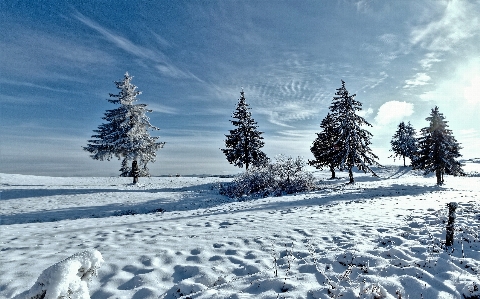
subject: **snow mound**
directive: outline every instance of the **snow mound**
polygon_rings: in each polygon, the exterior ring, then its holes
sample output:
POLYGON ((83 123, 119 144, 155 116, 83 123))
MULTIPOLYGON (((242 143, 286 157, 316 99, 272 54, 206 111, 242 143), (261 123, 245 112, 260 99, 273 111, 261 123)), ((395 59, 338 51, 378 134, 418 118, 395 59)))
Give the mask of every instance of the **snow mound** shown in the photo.
POLYGON ((73 255, 62 261, 57 263, 43 271, 32 288, 28 292, 15 297, 17 298, 40 299, 38 298, 51 299, 63 298, 80 299, 90 299, 87 283, 97 272, 103 262, 101 252, 94 250, 86 250, 73 255))

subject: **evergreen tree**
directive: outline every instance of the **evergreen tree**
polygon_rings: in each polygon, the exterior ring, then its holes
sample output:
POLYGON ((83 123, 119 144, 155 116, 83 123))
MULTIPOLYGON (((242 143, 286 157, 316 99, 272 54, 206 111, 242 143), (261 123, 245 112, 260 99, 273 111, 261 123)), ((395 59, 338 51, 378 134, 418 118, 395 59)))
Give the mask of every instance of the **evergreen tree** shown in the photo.
POLYGON ((229 130, 230 134, 226 135, 227 139, 225 141, 226 149, 221 149, 226 156, 228 162, 242 168, 244 164, 247 171, 250 166, 260 166, 267 162, 268 158, 261 150, 264 145, 263 138, 260 134, 264 133, 257 130, 257 124, 251 116, 249 105, 246 102, 243 89, 241 92, 241 96, 232 117, 235 119, 230 121, 236 128, 232 130, 229 130))
POLYGON ((398 126, 398 128, 390 143, 392 147, 391 151, 395 152, 391 157, 403 157, 404 166, 406 166, 405 159, 407 157, 412 161, 418 149, 417 147, 416 130, 411 126, 410 121, 407 125, 402 121, 398 126))
POLYGON ((341 170, 348 170, 349 174, 350 183, 354 183, 354 179, 352 169, 355 166, 366 174, 367 170, 376 176, 375 172, 369 167, 373 165, 381 166, 377 161, 378 158, 369 147, 372 134, 368 131, 361 128, 362 125, 373 126, 362 117, 357 115, 357 111, 361 111, 362 104, 355 99, 355 94, 351 96, 345 87, 345 83, 342 79, 342 87, 337 89, 336 95, 333 99, 330 107, 333 126, 332 130, 337 135, 334 142, 335 146, 330 149, 331 153, 327 154, 331 158, 331 162, 341 170))
POLYGON ((138 164, 138 172, 135 173, 141 176, 149 176, 148 162, 155 162, 156 155, 156 151, 164 146, 164 142, 158 142, 158 137, 151 137, 148 130, 158 130, 160 129, 150 124, 149 119, 145 114, 152 111, 146 108, 147 104, 133 104, 139 99, 135 98, 142 93, 131 83, 132 77, 127 72, 122 81, 115 81, 116 87, 120 90, 119 94, 110 94, 109 102, 120 106, 111 110, 107 110, 103 119, 107 122, 100 125, 97 130, 94 130, 95 134, 84 149, 90 153, 92 158, 98 160, 109 160, 114 156, 122 160, 121 165, 121 177, 134 176, 130 162, 138 164))
POLYGON ((425 174, 435 171, 438 186, 443 184, 443 174, 463 175, 462 164, 455 159, 462 156, 459 152, 461 147, 452 134, 442 113, 439 112, 437 105, 431 112, 430 116, 425 119, 430 122, 429 126, 421 129, 422 136, 418 139, 419 149, 412 163, 413 168, 423 170, 425 174))
POLYGON ((317 133, 317 137, 314 141, 312 146, 310 149, 316 160, 309 160, 309 164, 319 169, 323 169, 324 167, 328 167, 332 174, 331 178, 333 179, 336 177, 335 173, 335 169, 339 166, 340 162, 334 160, 337 158, 336 153, 340 147, 339 140, 337 139, 338 135, 338 127, 335 123, 332 116, 329 112, 326 117, 322 121, 320 125, 321 129, 322 129, 320 133, 317 133))

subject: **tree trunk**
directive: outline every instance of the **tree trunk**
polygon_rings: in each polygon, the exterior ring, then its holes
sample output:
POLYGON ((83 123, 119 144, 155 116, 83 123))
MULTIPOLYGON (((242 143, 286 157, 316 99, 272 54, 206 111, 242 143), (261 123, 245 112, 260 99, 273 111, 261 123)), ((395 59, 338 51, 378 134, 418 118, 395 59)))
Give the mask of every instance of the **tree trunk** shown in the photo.
POLYGON ((436 169, 436 175, 437 181, 437 185, 442 185, 442 171, 440 169, 436 169))
POLYGON ((335 179, 336 177, 335 171, 334 167, 330 166, 330 170, 332 175, 331 178, 331 179, 335 179))
POLYGON ((405 158, 405 154, 403 157, 404 167, 406 167, 405 158))
POLYGON ((449 209, 448 222, 446 228, 446 241, 445 245, 448 246, 452 246, 454 241, 454 224, 456 216, 456 209, 459 205, 455 202, 451 202, 446 205, 449 209))
POLYGON ((349 179, 350 177, 349 183, 352 184, 354 183, 354 179, 352 169, 350 166, 349 171, 349 179))
POLYGON ((131 174, 133 178, 133 184, 137 184, 139 179, 139 170, 138 165, 136 160, 135 159, 132 163, 132 167, 131 174))

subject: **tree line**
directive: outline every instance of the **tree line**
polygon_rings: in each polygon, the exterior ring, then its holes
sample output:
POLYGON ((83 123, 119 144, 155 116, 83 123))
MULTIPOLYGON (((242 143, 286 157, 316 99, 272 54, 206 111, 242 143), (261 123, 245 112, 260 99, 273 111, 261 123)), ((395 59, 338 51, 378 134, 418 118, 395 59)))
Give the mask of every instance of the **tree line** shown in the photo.
MULTIPOLYGON (((103 119, 107 122, 100 125, 84 149, 90 153, 92 158, 98 160, 109 160, 114 156, 121 160, 121 176, 134 177, 134 183, 138 182, 138 176, 150 176, 147 162, 155 162, 156 152, 166 144, 158 141, 158 137, 151 137, 148 131, 160 129, 150 124, 146 113, 151 111, 143 104, 134 104, 141 93, 131 82, 132 78, 127 71, 122 81, 115 81, 116 87, 120 90, 118 94, 110 94, 109 102, 119 106, 115 109, 107 110, 103 119)), ((349 183, 354 183, 353 168, 376 175, 372 167, 379 166, 378 159, 370 147, 372 135, 366 128, 373 126, 358 114, 362 109, 362 103, 355 99, 356 94, 350 94, 342 79, 341 87, 337 89, 326 116, 320 123, 320 130, 310 149, 315 159, 307 162, 318 169, 327 168, 332 174, 331 178, 336 178, 336 170, 349 172, 349 183)), ((443 184, 443 174, 460 175, 464 173, 458 160, 460 147, 438 107, 434 107, 426 119, 430 124, 421 130, 421 136, 417 138, 415 129, 408 123, 401 122, 390 143, 393 159, 402 158, 406 167, 405 159, 409 158, 413 169, 423 170, 425 174, 435 172, 438 184, 443 184)), ((262 149, 265 144, 257 123, 253 118, 242 88, 236 108, 230 121, 235 128, 225 135, 225 148, 221 150, 225 155, 228 162, 238 167, 246 169, 263 166, 269 163, 269 159, 262 149)))

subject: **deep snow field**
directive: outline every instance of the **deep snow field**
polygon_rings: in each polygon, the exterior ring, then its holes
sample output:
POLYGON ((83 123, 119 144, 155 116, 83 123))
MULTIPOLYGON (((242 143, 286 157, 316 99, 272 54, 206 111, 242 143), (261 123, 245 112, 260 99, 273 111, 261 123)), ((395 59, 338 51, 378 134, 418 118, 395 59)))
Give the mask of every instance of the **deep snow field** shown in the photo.
MULTIPOLYGON (((378 170, 380 179, 356 172, 356 184, 346 185, 348 174, 338 173, 341 179, 328 181, 329 172, 317 172, 319 190, 301 194, 244 201, 237 201, 218 194, 218 184, 232 180, 218 177, 164 177, 140 178, 140 185, 133 186, 130 178, 63 178, 0 174, 0 298, 25 298, 25 292, 35 284, 42 271, 70 256, 88 249, 97 249, 105 261, 87 286, 92 299, 117 298, 411 298, 480 298, 480 177, 446 177, 444 186, 435 186, 436 179, 403 167, 391 166, 378 170), (454 247, 447 250, 443 249, 448 202, 458 202, 454 247)), ((480 171, 480 163, 469 163, 464 167, 467 172, 480 171)))

